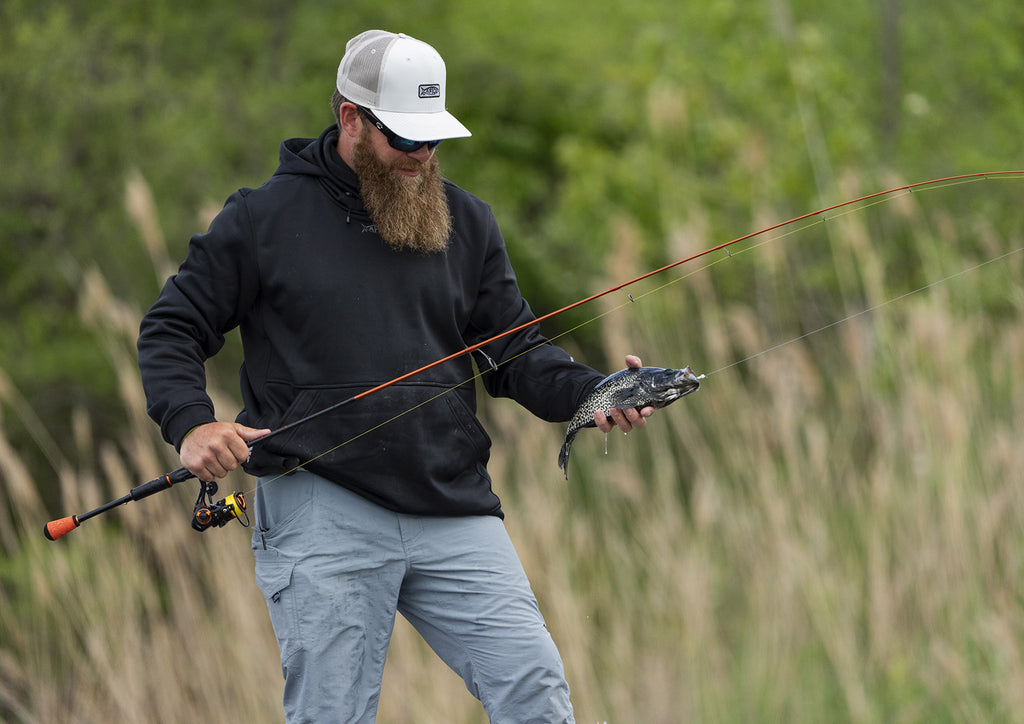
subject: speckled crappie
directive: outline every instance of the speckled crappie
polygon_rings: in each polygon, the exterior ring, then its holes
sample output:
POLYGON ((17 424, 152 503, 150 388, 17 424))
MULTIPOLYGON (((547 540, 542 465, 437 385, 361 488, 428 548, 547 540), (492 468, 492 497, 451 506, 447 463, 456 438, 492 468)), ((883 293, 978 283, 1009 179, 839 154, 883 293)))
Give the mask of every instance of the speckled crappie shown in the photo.
POLYGON ((568 462, 571 446, 575 437, 580 430, 587 427, 596 427, 593 414, 598 410, 635 408, 639 410, 645 407, 662 408, 699 388, 701 379, 688 366, 682 369, 647 367, 624 369, 609 376, 599 383, 573 414, 557 462, 568 479, 568 462))

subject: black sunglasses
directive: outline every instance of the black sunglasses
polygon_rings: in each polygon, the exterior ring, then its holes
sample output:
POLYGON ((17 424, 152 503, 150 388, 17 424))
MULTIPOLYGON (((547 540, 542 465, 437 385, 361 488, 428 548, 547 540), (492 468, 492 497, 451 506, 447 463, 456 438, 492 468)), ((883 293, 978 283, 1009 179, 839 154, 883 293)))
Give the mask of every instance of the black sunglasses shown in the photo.
POLYGON ((358 110, 385 136, 389 145, 396 150, 407 153, 411 153, 417 151, 425 145, 431 151, 437 147, 442 141, 441 140, 425 141, 416 141, 399 136, 392 131, 386 126, 368 109, 361 106, 357 106, 358 110))

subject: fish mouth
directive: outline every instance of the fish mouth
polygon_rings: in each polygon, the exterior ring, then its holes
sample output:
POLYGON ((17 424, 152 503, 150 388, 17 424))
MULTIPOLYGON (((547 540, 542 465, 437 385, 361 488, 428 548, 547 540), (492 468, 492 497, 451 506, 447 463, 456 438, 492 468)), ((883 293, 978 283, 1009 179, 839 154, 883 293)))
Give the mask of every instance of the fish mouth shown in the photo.
POLYGON ((680 372, 673 381, 672 386, 664 388, 658 396, 667 403, 674 401, 700 388, 699 378, 688 368, 680 372))

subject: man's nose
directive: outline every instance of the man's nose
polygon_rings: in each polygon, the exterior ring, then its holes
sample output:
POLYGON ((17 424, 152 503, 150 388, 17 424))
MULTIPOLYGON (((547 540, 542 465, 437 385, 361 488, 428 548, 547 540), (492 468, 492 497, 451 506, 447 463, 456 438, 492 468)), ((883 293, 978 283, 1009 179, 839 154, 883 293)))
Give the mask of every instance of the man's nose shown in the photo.
POLYGON ((425 144, 415 151, 409 152, 407 155, 413 158, 419 162, 424 163, 432 157, 436 148, 431 149, 425 144))

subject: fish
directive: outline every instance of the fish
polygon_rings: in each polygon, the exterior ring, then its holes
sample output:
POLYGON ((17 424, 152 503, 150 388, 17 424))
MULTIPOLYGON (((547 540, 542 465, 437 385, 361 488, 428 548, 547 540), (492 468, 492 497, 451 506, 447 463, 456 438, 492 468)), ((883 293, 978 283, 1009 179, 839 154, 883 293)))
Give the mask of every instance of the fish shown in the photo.
POLYGON ((700 378, 687 366, 682 369, 652 367, 626 368, 607 377, 598 384, 579 406, 570 419, 565 438, 558 457, 558 463, 568 481, 568 462, 572 444, 579 431, 587 427, 596 427, 593 414, 600 409, 606 411, 612 408, 626 409, 631 407, 640 410, 645 407, 662 408, 700 388, 700 378))

